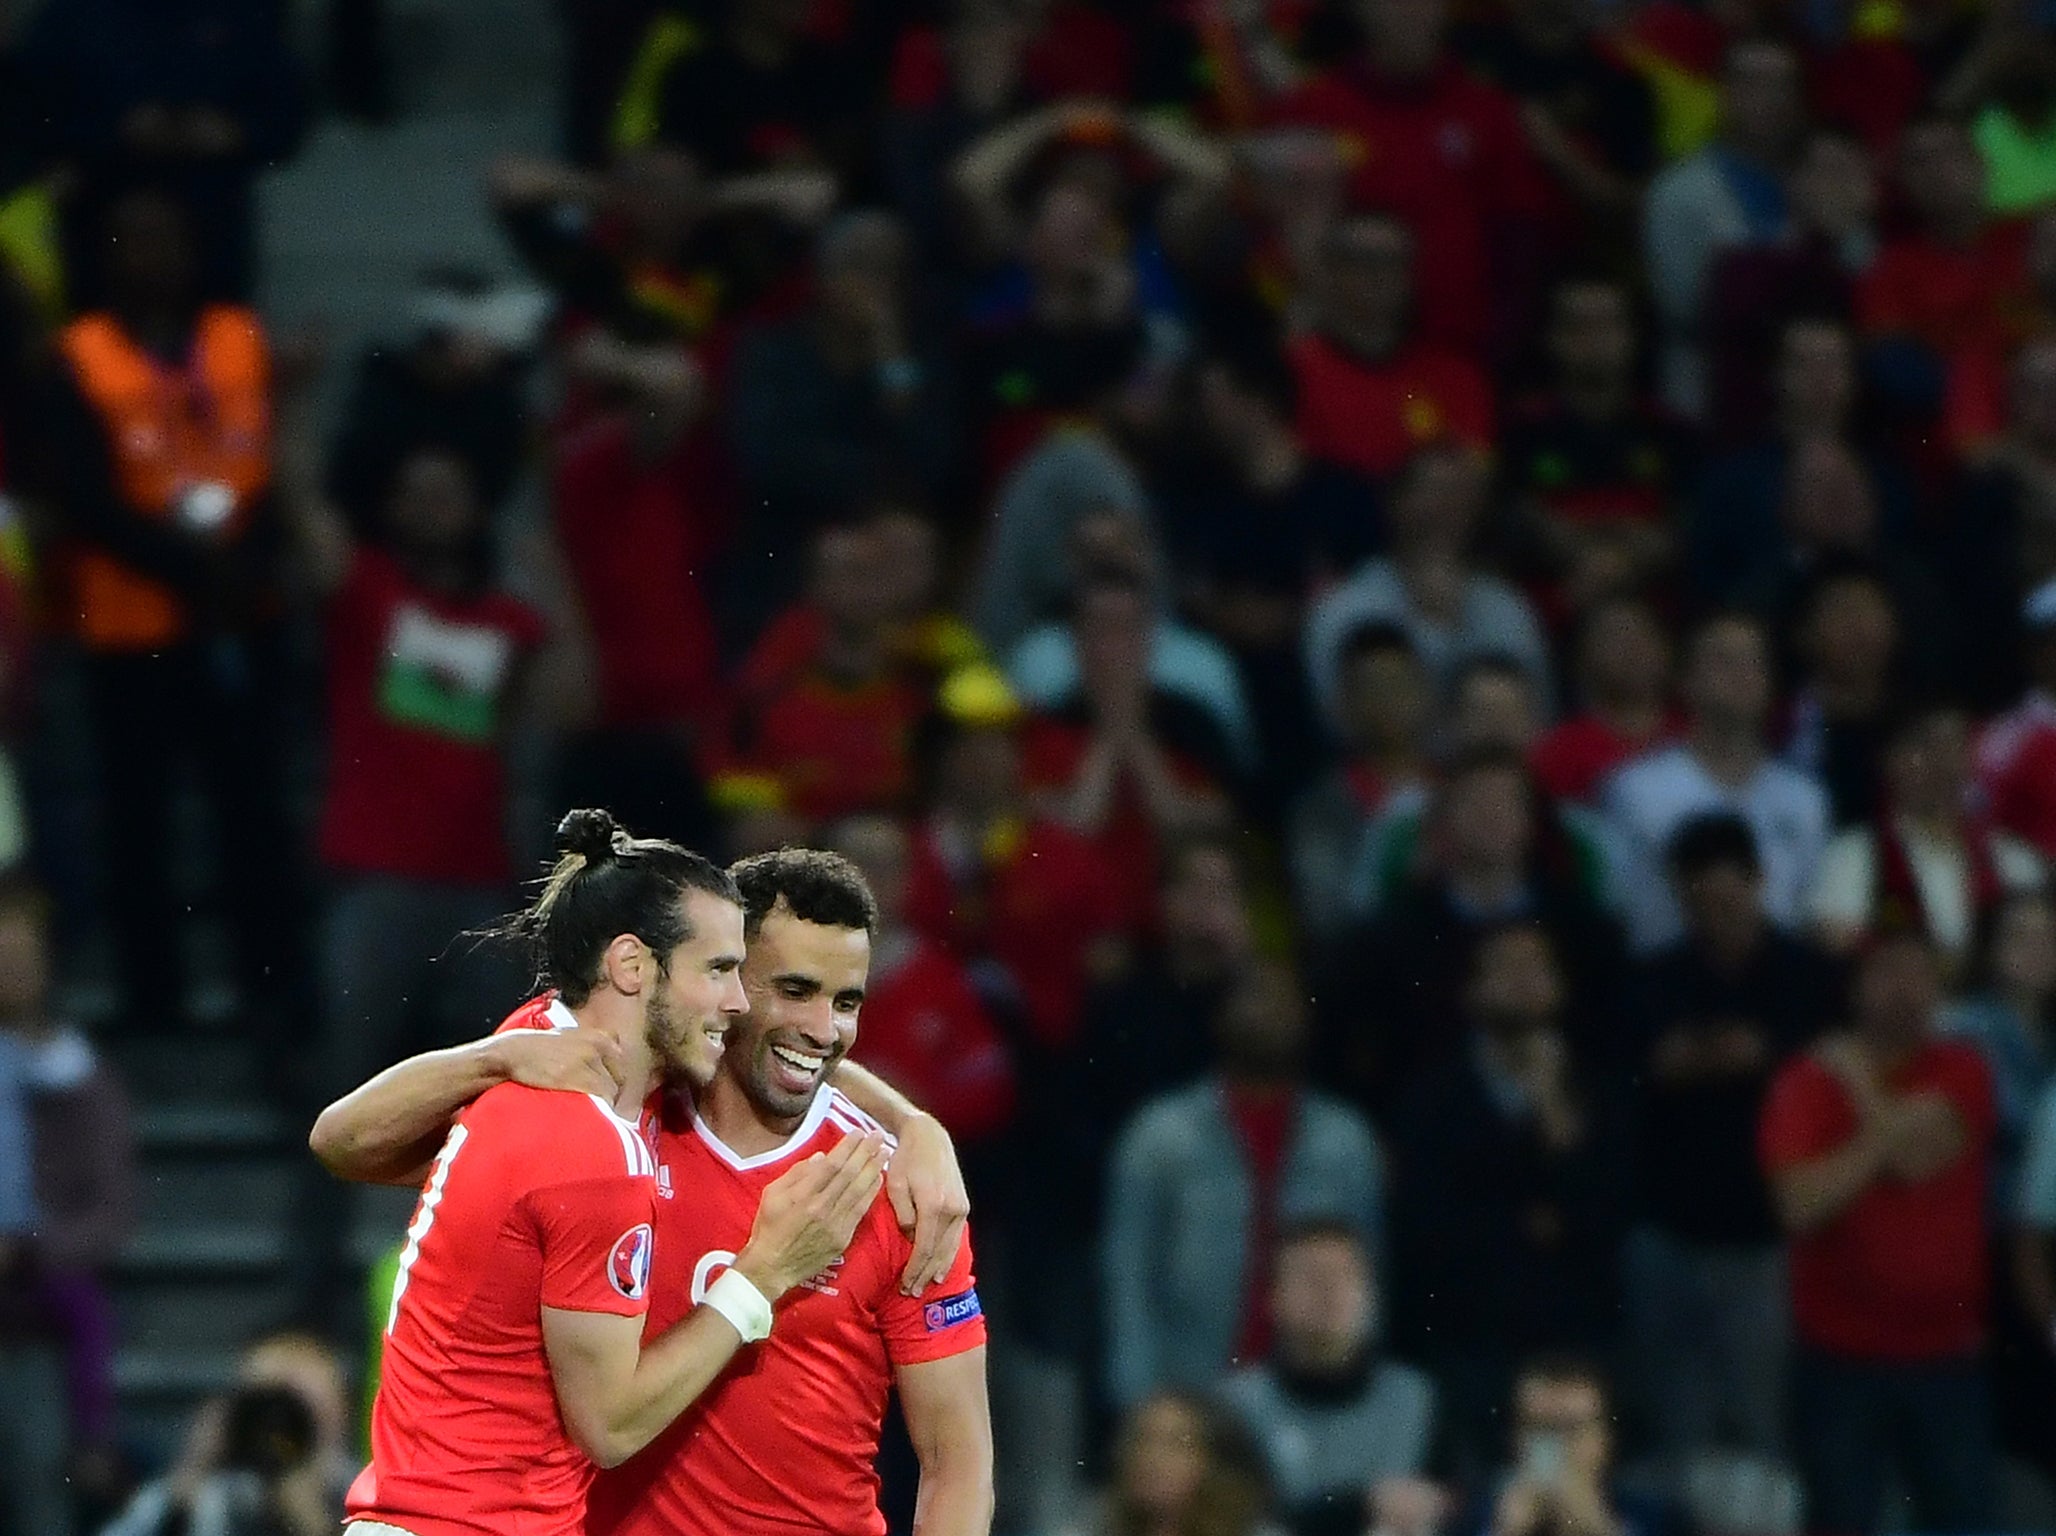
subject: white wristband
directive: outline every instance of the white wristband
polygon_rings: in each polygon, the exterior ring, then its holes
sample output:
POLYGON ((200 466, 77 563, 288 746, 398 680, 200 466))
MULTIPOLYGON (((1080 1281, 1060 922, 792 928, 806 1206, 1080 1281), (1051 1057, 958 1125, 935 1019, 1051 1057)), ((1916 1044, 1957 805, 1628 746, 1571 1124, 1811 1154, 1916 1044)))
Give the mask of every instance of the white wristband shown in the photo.
POLYGON ((747 1277, 731 1268, 723 1272, 706 1291, 703 1304, 725 1318, 736 1330, 745 1344, 761 1341, 770 1335, 773 1317, 771 1304, 747 1277))

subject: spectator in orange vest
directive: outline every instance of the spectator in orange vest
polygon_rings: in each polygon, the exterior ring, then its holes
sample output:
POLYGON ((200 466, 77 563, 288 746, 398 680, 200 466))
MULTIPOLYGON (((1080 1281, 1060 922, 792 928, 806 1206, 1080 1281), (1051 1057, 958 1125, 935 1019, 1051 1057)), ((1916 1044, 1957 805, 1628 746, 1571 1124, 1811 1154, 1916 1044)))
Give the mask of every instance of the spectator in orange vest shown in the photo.
POLYGON ((82 315, 60 334, 46 440, 49 488, 65 543, 65 590, 53 616, 79 643, 98 751, 107 910, 129 1019, 178 1017, 187 1003, 182 913, 190 909, 170 870, 173 788, 194 763, 214 825, 221 902, 236 940, 244 1007, 282 1011, 297 1002, 302 911, 282 793, 279 755, 288 738, 274 710, 283 693, 277 569, 281 541, 273 502, 272 357, 260 320, 247 309, 201 302, 196 234, 189 212, 167 193, 135 189, 112 204, 103 229, 107 308, 82 315))

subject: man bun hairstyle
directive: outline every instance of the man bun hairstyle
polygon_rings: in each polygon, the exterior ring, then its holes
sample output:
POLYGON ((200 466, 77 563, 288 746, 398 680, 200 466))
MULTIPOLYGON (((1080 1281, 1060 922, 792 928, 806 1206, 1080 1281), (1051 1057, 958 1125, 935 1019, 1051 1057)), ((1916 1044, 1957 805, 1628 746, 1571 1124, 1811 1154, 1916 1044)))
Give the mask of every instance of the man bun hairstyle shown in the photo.
POLYGON ((766 919, 781 903, 800 921, 847 929, 859 929, 875 937, 878 919, 877 905, 865 877, 853 862, 842 855, 822 849, 785 847, 745 858, 730 867, 744 912, 746 938, 754 942, 766 919))
POLYGON ((633 934, 657 956, 660 967, 677 944, 693 936, 684 911, 684 898, 695 889, 740 906, 741 898, 734 880, 711 860, 673 842, 632 837, 606 809, 573 809, 560 822, 555 835, 556 858, 533 905, 506 923, 503 932, 527 944, 539 987, 555 990, 570 1007, 584 1003, 598 982, 602 958, 608 946, 622 934, 633 934))

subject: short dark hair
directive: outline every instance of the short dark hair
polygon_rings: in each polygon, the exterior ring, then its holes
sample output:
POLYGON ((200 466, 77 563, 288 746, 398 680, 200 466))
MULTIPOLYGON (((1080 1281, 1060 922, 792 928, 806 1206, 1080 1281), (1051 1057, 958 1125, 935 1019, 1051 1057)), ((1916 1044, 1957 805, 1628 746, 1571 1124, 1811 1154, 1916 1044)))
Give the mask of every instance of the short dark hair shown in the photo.
POLYGON ((694 889, 739 906, 742 901, 734 881, 714 862, 671 841, 632 838, 605 809, 578 809, 566 814, 556 832, 558 855, 534 904, 502 925, 499 932, 523 941, 529 948, 538 986, 555 990, 571 1007, 584 1003, 597 983, 602 956, 616 937, 630 933, 647 945, 662 964, 677 945, 693 936, 682 899, 694 889))
POLYGON ((768 917, 781 903, 799 921, 875 934, 878 920, 876 901, 861 871, 847 857, 824 849, 785 847, 741 859, 730 870, 743 908, 746 938, 754 940, 768 917))
POLYGON ((1761 874, 1761 855, 1754 832, 1744 818, 1729 812, 1709 812, 1689 817, 1676 828, 1666 844, 1666 861, 1674 876, 1687 880, 1719 867, 1737 867, 1753 877, 1761 874))

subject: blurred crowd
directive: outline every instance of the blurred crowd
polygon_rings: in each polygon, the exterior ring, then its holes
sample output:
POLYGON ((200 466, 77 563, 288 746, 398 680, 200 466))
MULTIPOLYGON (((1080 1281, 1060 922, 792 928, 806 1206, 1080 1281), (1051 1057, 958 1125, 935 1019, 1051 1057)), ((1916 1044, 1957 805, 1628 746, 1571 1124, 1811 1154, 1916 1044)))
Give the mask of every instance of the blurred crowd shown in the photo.
MULTIPOLYGON (((44 0, 0 36, 0 1400, 70 1402, 0 1436, 17 1536, 63 1530, 31 1492, 115 1445, 106 1270, 128 1221, 122 1095, 97 1050, 230 1020, 283 1106, 307 1112, 406 1051, 480 1034, 522 990, 504 955, 450 943, 506 909, 565 805, 728 855, 811 840, 859 861, 884 913, 857 1053, 949 1124, 971 1176, 993 1348, 1003 1532, 1105 1536, 1567 1536, 2001 1529, 2056 1461, 2056 109, 2056 17, 2023 0, 566 0, 561 157, 505 160, 483 188, 519 277, 428 269, 363 356, 330 358, 257 312, 259 176, 294 151, 319 95, 275 0, 44 0), (104 975, 110 1005, 82 1031, 50 999, 60 976, 104 975)), ((195 1470, 298 1450, 247 1529, 312 1530, 347 1433, 307 1338, 284 1337, 123 1517, 122 1536, 245 1529, 195 1470)), ((381 5, 337 0, 323 105, 378 121, 396 111, 381 5)), ((304 1324, 341 1338, 358 1310, 339 1219, 305 1235, 304 1324)))

